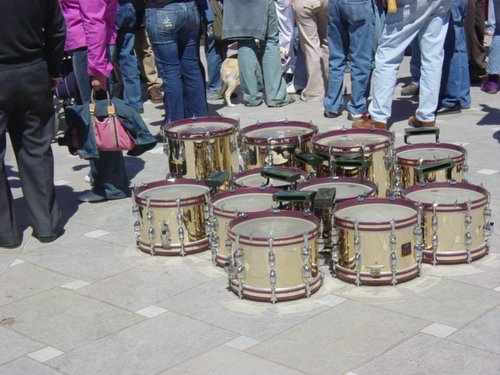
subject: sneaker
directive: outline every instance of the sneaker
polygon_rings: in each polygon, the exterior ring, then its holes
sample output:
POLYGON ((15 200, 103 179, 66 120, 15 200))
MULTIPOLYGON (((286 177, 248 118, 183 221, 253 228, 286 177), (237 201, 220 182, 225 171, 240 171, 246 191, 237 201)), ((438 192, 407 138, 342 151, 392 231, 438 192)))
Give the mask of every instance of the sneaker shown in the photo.
POLYGON ((401 89, 401 95, 406 96, 411 96, 418 95, 419 91, 419 86, 413 83, 410 83, 401 89))
POLYGON ((498 92, 499 88, 499 84, 495 82, 491 81, 487 81, 481 85, 481 90, 487 93, 491 94, 495 94, 498 92))
POLYGON ((291 82, 287 84, 286 92, 289 94, 300 94, 304 87, 297 85, 292 82, 291 82))
POLYGON ((91 191, 89 192, 79 196, 78 198, 81 202, 85 202, 94 203, 101 202, 106 200, 106 198, 95 193, 91 191))
POLYGON ((293 96, 288 96, 284 101, 276 103, 269 104, 266 106, 271 107, 282 107, 295 102, 295 98, 291 97, 293 96))
POLYGON ((375 128, 380 129, 387 130, 387 126, 386 124, 381 122, 375 121, 367 117, 368 118, 363 118, 352 123, 352 128, 359 129, 366 129, 375 128))
POLYGON ((417 128, 426 127, 434 127, 435 125, 435 120, 433 121, 422 121, 416 118, 416 116, 410 116, 410 117, 408 120, 408 124, 413 127, 417 128))
POLYGON ((219 100, 223 98, 219 91, 209 91, 211 92, 207 92, 207 100, 219 100))
POLYGON ((355 121, 360 120, 364 118, 369 118, 369 114, 370 113, 366 112, 359 114, 353 114, 349 112, 347 118, 350 121, 355 121))

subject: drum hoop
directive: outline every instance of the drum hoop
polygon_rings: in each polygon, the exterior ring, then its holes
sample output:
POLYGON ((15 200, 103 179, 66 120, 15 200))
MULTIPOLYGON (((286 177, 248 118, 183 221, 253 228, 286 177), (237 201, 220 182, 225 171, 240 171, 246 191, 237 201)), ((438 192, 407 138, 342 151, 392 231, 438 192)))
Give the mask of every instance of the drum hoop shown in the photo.
POLYGON ((209 131, 210 137, 213 138, 221 138, 232 134, 236 132, 239 125, 238 121, 230 118, 213 116, 208 116, 204 117, 201 117, 189 119, 183 119, 177 120, 163 126, 164 136, 173 140, 181 139, 179 140, 207 140, 206 132, 203 133, 199 132, 185 132, 181 133, 173 131, 174 128, 180 126, 193 123, 213 122, 217 122, 231 125, 231 128, 214 131, 209 131))
MULTIPOLYGON (((318 133, 318 127, 310 123, 295 121, 290 121, 288 122, 267 122, 246 127, 242 130, 242 136, 245 142, 250 145, 266 145, 270 144, 268 138, 247 136, 246 134, 255 130, 266 129, 276 127, 283 127, 306 128, 310 130, 310 131, 300 136, 301 141, 305 141, 306 142, 312 139, 314 135, 318 133)), ((271 138, 274 143, 270 146, 285 145, 289 144, 293 145, 298 143, 299 136, 290 136, 292 137, 278 138, 271 138)))
MULTIPOLYGON (((402 192, 402 196, 416 205, 419 203, 409 198, 408 199, 407 195, 418 190, 426 190, 436 188, 461 188, 461 189, 474 191, 483 194, 481 198, 471 201, 471 209, 476 209, 486 205, 488 201, 488 192, 484 187, 464 182, 434 182, 421 185, 414 185, 406 189, 402 192)), ((436 211, 439 212, 462 212, 467 209, 467 201, 462 203, 454 204, 438 204, 436 211)), ((421 202, 422 208, 425 211, 432 212, 432 203, 421 202)))
MULTIPOLYGON (((309 187, 321 184, 338 182, 339 183, 349 183, 361 185, 369 187, 371 189, 368 193, 369 197, 376 195, 377 191, 377 187, 375 183, 371 181, 357 178, 347 177, 323 177, 299 182, 297 188, 298 191, 305 190, 309 187)), ((354 196, 341 199, 336 199, 336 202, 339 203, 349 199, 355 199, 359 196, 354 196)))
MULTIPOLYGON (((135 202, 140 206, 146 206, 148 199, 139 196, 139 194, 153 188, 165 186, 169 186, 177 184, 182 185, 194 185, 206 187, 207 191, 201 194, 186 198, 180 199, 180 206, 188 206, 206 202, 206 195, 209 191, 209 188, 199 180, 193 179, 178 178, 173 181, 157 181, 146 184, 146 185, 135 188, 134 197, 135 202)), ((167 199, 150 198, 150 207, 177 207, 177 199, 167 199)))
MULTIPOLYGON (((394 134, 388 130, 378 129, 342 129, 338 130, 333 130, 319 134, 312 139, 313 147, 316 151, 324 153, 327 155, 330 149, 329 145, 318 144, 318 141, 328 137, 344 134, 375 134, 387 137, 387 140, 377 143, 365 145, 365 147, 371 152, 386 148, 394 141, 394 134)), ((333 146, 332 150, 334 154, 339 154, 346 153, 347 150, 352 150, 354 153, 361 145, 357 146, 333 146)))
MULTIPOLYGON (((238 217, 230 221, 228 228, 229 237, 234 241, 237 235, 233 230, 233 227, 241 222, 256 219, 270 217, 282 217, 287 218, 292 217, 307 220, 316 225, 314 229, 308 232, 308 239, 310 240, 316 237, 319 233, 319 227, 320 219, 313 215, 306 215, 302 212, 294 211, 280 211, 264 212, 261 211, 255 212, 248 213, 248 215, 244 217, 238 217)), ((274 246, 279 247, 286 246, 303 242, 303 235, 306 232, 288 237, 284 237, 274 238, 274 246)), ((268 238, 259 237, 253 236, 250 241, 250 236, 240 235, 239 237, 240 243, 257 247, 268 247, 268 238)))
POLYGON ((462 164, 465 162, 467 151, 463 147, 451 144, 443 143, 422 143, 416 144, 402 146, 395 149, 395 153, 399 164, 406 166, 419 166, 421 162, 426 163, 431 163, 437 161, 449 159, 447 157, 440 159, 423 159, 425 160, 417 159, 410 159, 398 156, 398 154, 405 151, 422 148, 443 148, 450 149, 461 152, 461 155, 452 158, 450 159, 456 163, 454 164, 462 164))
MULTIPOLYGON (((221 200, 225 199, 229 197, 242 196, 250 194, 272 195, 280 191, 280 189, 265 186, 263 187, 244 187, 238 188, 233 191, 223 191, 218 193, 213 196, 211 200, 211 204, 214 210, 214 213, 218 216, 233 218, 237 216, 233 210, 225 210, 215 206, 215 203, 221 200)), ((251 212, 266 211, 271 210, 272 206, 267 209, 263 210, 245 211, 240 211, 243 213, 251 212)))
MULTIPOLYGON (((402 229, 417 223, 417 211, 414 204, 411 201, 404 199, 374 198, 367 198, 360 201, 353 199, 346 200, 338 204, 335 210, 337 212, 343 209, 364 204, 379 204, 383 203, 390 204, 394 204, 407 207, 412 209, 415 213, 408 217, 400 220, 395 220, 395 229, 402 229)), ((366 222, 358 221, 358 229, 361 231, 384 231, 391 230, 391 226, 390 219, 386 221, 376 222, 366 222)), ((344 229, 354 229, 354 221, 343 219, 336 216, 338 214, 334 213, 334 225, 344 229)))
MULTIPOLYGON (((243 187, 245 187, 244 185, 240 185, 239 181, 237 180, 243 178, 248 177, 254 175, 261 176, 261 172, 266 168, 261 167, 263 168, 256 168, 248 170, 234 174, 233 178, 234 178, 235 185, 243 187)), ((307 179, 308 173, 301 169, 292 167, 287 167, 273 166, 273 169, 277 169, 281 170, 294 172, 296 173, 300 173, 301 177, 303 177, 303 179, 307 179)), ((283 185, 279 185, 282 186, 288 186, 292 185, 283 181, 283 185)), ((299 181, 301 180, 300 178, 299 181)))

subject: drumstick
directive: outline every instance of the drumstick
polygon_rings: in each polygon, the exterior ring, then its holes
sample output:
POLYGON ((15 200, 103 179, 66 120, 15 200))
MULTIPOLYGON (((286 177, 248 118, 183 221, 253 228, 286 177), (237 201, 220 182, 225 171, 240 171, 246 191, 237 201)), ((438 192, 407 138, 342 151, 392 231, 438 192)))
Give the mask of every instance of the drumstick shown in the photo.
POLYGON ((397 11, 397 0, 387 0, 387 12, 390 13, 396 13, 397 11))

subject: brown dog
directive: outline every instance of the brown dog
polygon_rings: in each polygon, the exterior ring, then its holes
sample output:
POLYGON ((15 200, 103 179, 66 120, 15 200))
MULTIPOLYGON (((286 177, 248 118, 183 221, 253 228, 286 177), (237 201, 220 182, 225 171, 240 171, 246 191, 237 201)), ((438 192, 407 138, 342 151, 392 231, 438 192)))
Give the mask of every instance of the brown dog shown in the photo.
MULTIPOLYGON (((237 87, 240 83, 239 67, 238 64, 237 54, 226 57, 221 66, 221 72, 222 86, 220 94, 224 99, 228 107, 233 107, 236 105, 231 102, 231 96, 237 87)), ((287 54, 284 48, 280 47, 280 57, 282 62, 287 59, 287 54)))

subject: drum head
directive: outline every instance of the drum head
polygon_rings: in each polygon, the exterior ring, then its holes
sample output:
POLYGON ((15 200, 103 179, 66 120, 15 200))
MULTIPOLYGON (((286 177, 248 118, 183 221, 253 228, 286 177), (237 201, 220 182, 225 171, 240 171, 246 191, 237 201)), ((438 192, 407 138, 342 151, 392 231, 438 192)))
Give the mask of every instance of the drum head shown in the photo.
POLYGON ((338 200, 346 199, 355 198, 359 196, 366 196, 372 193, 373 189, 369 186, 361 184, 352 183, 344 182, 332 182, 312 184, 299 190, 306 190, 317 191, 321 188, 336 188, 336 193, 335 198, 338 200))
POLYGON ((405 159, 419 161, 417 160, 432 161, 436 161, 448 159, 455 159, 461 157, 463 154, 459 150, 455 150, 450 148, 440 147, 427 147, 423 148, 417 148, 405 150, 397 153, 397 157, 405 159))
POLYGON ((248 194, 241 194, 227 197, 219 200, 213 203, 214 207, 227 211, 252 212, 261 211, 269 209, 273 207, 273 195, 268 193, 250 193, 248 194))
POLYGON ((213 122, 207 121, 203 121, 205 122, 190 123, 175 125, 168 129, 169 132, 179 133, 182 135, 186 135, 190 134, 197 135, 206 135, 207 132, 211 134, 223 131, 234 128, 232 124, 214 121, 213 122))
POLYGON ((456 203, 461 204, 467 203, 469 200, 473 202, 485 198, 484 194, 478 191, 466 189, 450 187, 438 187, 434 188, 417 190, 406 194, 406 198, 416 202, 431 204, 434 203, 452 205, 456 203))
POLYGON ((190 184, 174 184, 170 185, 166 185, 152 188, 140 192, 137 196, 143 199, 148 199, 148 198, 160 200, 167 200, 186 199, 195 197, 206 194, 210 189, 206 186, 190 184))
POLYGON ((288 127, 284 125, 277 125, 273 127, 252 130, 245 133, 245 136, 253 138, 260 138, 266 140, 270 138, 275 139, 283 139, 296 138, 301 137, 306 134, 311 134, 312 130, 308 128, 294 127, 288 127))
POLYGON ((348 148, 359 147, 363 144, 368 147, 377 145, 386 142, 390 140, 387 136, 381 134, 371 133, 354 133, 344 132, 346 133, 337 134, 330 136, 321 137, 320 139, 315 140, 315 143, 319 145, 326 146, 332 145, 333 147, 344 148, 348 148))
MULTIPOLYGON (((265 177, 261 176, 260 172, 244 176, 235 179, 235 183, 240 186, 251 187, 261 187, 266 181, 265 177)), ((265 186, 274 187, 279 187, 288 186, 292 184, 282 180, 270 179, 268 184, 265 186)), ((302 175, 299 181, 305 180, 302 175)))
POLYGON ((240 235, 249 237, 250 236, 258 238, 267 238, 272 237, 273 239, 284 238, 289 238, 302 235, 307 232, 311 232, 316 229, 316 225, 312 222, 305 219, 294 217, 272 216, 265 217, 247 220, 235 225, 232 229, 233 232, 240 235))
POLYGON ((364 223, 387 223, 394 219, 396 221, 407 219, 415 215, 415 210, 409 207, 396 204, 384 203, 376 203, 374 204, 361 204, 355 205, 338 210, 335 214, 335 216, 344 220, 352 222, 356 221, 364 223))

